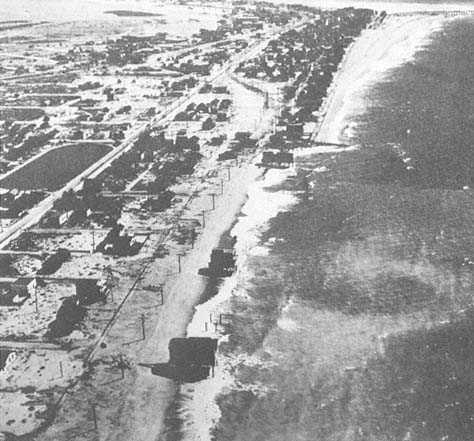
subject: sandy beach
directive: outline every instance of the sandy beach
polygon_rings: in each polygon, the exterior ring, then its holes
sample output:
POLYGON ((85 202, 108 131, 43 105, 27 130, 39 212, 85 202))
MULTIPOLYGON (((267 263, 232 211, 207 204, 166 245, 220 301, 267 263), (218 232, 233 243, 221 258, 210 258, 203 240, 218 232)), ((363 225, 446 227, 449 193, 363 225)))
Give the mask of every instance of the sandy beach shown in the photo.
POLYGON ((326 105, 326 113, 318 133, 316 141, 334 143, 345 142, 353 127, 345 121, 347 114, 361 112, 366 104, 363 99, 364 91, 377 81, 388 75, 392 69, 411 60, 415 52, 428 43, 430 34, 440 28, 440 23, 445 19, 441 17, 433 17, 414 16, 410 17, 388 17, 383 24, 373 29, 366 29, 350 48, 342 63, 326 105))

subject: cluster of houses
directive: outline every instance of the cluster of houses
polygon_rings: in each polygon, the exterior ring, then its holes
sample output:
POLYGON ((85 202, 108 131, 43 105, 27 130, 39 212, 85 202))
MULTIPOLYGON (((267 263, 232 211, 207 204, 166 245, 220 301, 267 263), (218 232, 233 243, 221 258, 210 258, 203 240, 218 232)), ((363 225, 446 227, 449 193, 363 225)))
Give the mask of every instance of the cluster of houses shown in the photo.
POLYGON ((115 225, 121 214, 122 204, 119 197, 106 197, 101 194, 102 188, 102 183, 100 179, 84 179, 82 190, 78 192, 69 191, 64 194, 61 199, 55 202, 53 209, 46 213, 40 222, 40 226, 44 228, 57 229, 63 227, 78 227, 93 223, 105 227, 111 227, 115 225))
POLYGON ((261 55, 251 60, 242 63, 237 70, 249 78, 259 78, 271 81, 290 83, 286 89, 286 100, 295 99, 295 107, 292 112, 293 116, 291 123, 315 121, 316 117, 315 113, 319 108, 346 49, 353 40, 371 21, 373 17, 373 11, 348 8, 334 11, 320 11, 312 21, 308 23, 300 30, 294 29, 288 31, 270 43, 261 55))
POLYGON ((0 153, 2 156, 0 166, 5 170, 0 170, 0 172, 6 171, 11 162, 15 163, 18 160, 32 155, 38 151, 50 141, 55 138, 58 133, 57 129, 50 129, 48 123, 49 119, 46 115, 43 119, 36 122, 13 122, 13 120, 7 120, 0 124, 0 153))
POLYGON ((241 154, 251 154, 255 152, 257 147, 259 143, 258 139, 253 138, 250 132, 235 132, 234 139, 230 141, 228 149, 217 157, 221 161, 226 160, 235 159, 241 154))
MULTIPOLYGON (((224 122, 228 120, 231 106, 231 99, 225 99, 219 100, 217 98, 208 103, 202 102, 198 104, 194 103, 190 103, 184 111, 178 113, 175 117, 175 121, 197 121, 201 119, 203 115, 214 115, 217 122, 224 122)), ((211 128, 203 127, 203 130, 208 130, 211 128)))
POLYGON ((35 298, 37 289, 47 283, 72 283, 75 288, 74 301, 81 305, 89 305, 106 299, 110 289, 106 280, 101 278, 94 278, 50 279, 40 275, 31 277, 5 278, 0 281, 0 307, 21 307, 29 298, 35 298))
POLYGON ((24 216, 27 212, 30 209, 47 196, 45 192, 34 190, 0 189, 0 219, 15 219, 24 216))
POLYGON ((95 251, 116 256, 131 256, 137 254, 142 246, 142 242, 138 241, 136 236, 127 234, 124 230, 122 225, 116 224, 108 233, 102 242, 97 245, 95 251))

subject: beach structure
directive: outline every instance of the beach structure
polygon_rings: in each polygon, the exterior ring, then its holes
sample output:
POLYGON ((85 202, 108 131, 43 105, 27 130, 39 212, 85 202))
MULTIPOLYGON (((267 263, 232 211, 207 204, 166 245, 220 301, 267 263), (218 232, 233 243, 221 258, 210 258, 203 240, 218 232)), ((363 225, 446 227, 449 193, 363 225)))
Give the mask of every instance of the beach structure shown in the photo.
POLYGON ((235 249, 216 248, 212 250, 209 264, 207 268, 203 268, 199 269, 198 274, 210 277, 228 277, 232 275, 236 268, 236 263, 235 265, 236 258, 235 249))
POLYGON ((152 374, 172 379, 176 381, 185 382, 196 382, 208 378, 216 363, 215 356, 217 349, 217 339, 202 337, 190 337, 186 338, 175 338, 171 339, 168 346, 169 352, 169 361, 166 363, 158 363, 151 366, 152 374))

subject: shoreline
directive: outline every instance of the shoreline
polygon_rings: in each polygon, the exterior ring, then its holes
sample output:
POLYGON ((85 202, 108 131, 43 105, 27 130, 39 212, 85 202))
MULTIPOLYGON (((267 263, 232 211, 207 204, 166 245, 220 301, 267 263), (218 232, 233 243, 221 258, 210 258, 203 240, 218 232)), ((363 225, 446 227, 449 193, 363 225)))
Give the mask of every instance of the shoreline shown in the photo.
POLYGON ((431 34, 439 29, 439 20, 444 21, 445 17, 433 16, 408 16, 404 17, 388 16, 381 24, 374 28, 364 30, 357 40, 350 47, 343 59, 343 65, 334 78, 334 89, 321 124, 317 131, 316 141, 334 140, 338 142, 347 142, 351 135, 344 132, 350 131, 354 122, 347 119, 348 115, 356 115, 364 109, 365 103, 361 96, 366 88, 388 75, 390 71, 411 60, 417 51, 421 50, 429 40, 431 34))
MULTIPOLYGON (((364 65, 364 58, 359 56, 358 52, 367 48, 374 39, 378 42, 383 41, 385 35, 392 33, 392 27, 401 28, 402 34, 410 24, 424 19, 419 17, 389 18, 388 21, 366 30, 355 40, 347 50, 334 77, 322 106, 323 120, 317 130, 316 140, 322 140, 319 136, 332 135, 324 141, 334 141, 334 135, 339 142, 342 132, 345 113, 345 103, 348 93, 352 92, 349 80, 353 73, 354 63, 364 65)), ((207 427, 197 428, 201 440, 210 438, 210 432, 219 418, 220 409, 217 400, 225 386, 231 386, 233 381, 225 367, 230 362, 222 354, 219 363, 219 367, 216 371, 216 379, 213 386, 206 388, 200 388, 201 395, 195 396, 198 386, 183 399, 183 394, 178 392, 182 406, 184 402, 186 412, 199 412, 200 419, 194 418, 190 424, 204 425, 202 419, 209 419, 207 427)), ((206 302, 200 305, 188 328, 189 332, 193 335, 203 335, 193 323, 200 321, 209 314, 213 314, 216 310, 220 312, 225 309, 236 283, 232 286, 224 288, 227 292, 222 294, 223 286, 220 286, 219 291, 215 297, 206 306, 206 302)), ((403 63, 407 57, 411 57, 420 46, 414 44, 401 59, 396 61, 395 65, 403 63)), ((179 439, 192 440, 195 433, 180 433, 179 439)), ((221 341, 225 341, 227 334, 224 332, 216 332, 215 336, 221 341)), ((280 309, 284 321, 283 312, 291 305, 291 299, 280 309)), ((385 49, 380 56, 384 56, 393 41, 389 39, 385 49)), ((245 257, 251 255, 250 248, 244 251, 245 257)), ((264 246, 254 245, 261 249, 257 251, 265 253, 264 246)), ((183 409, 174 409, 176 418, 181 419, 177 411, 183 409)), ((283 211, 292 207, 289 201, 283 211)), ((241 266, 233 277, 237 277, 241 266)), ((276 214, 269 217, 268 221, 273 218, 276 214)), ((237 234, 237 244, 239 240, 239 234, 237 234)), ((181 420, 182 427, 185 421, 181 420)), ((235 225, 238 229, 239 222, 235 225)), ((267 186, 272 187, 273 183, 267 186)))
POLYGON ((214 377, 202 382, 183 386, 182 390, 177 392, 177 397, 181 398, 181 407, 174 410, 174 416, 180 420, 180 427, 185 427, 186 431, 179 431, 177 439, 189 441, 196 439, 207 440, 211 439, 211 432, 220 418, 221 413, 217 400, 225 388, 234 386, 233 379, 229 371, 232 365, 220 346, 228 339, 227 321, 231 312, 229 303, 235 296, 239 297, 238 288, 239 278, 248 272, 247 259, 253 255, 260 255, 266 251, 264 246, 259 245, 260 237, 270 220, 279 213, 288 209, 297 201, 292 193, 281 194, 272 192, 271 188, 284 182, 294 171, 290 169, 273 169, 254 180, 248 187, 248 196, 230 231, 232 236, 236 237, 235 247, 237 254, 237 271, 230 277, 223 280, 217 293, 205 301, 196 306, 194 315, 187 328, 187 336, 211 337, 218 339, 217 364, 214 377), (179 410, 192 418, 179 417, 179 410), (223 317, 222 323, 218 322, 217 317, 223 317), (202 325, 207 322, 208 328, 202 325), (263 207, 260 213, 258 207, 263 207))

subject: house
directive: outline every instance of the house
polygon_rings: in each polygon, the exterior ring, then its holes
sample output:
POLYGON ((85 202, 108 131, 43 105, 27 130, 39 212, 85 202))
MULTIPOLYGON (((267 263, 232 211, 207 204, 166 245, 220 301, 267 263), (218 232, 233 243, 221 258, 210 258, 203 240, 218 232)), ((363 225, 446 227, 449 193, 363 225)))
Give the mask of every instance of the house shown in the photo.
POLYGON ((194 382, 203 380, 209 377, 210 370, 213 370, 216 363, 217 339, 205 337, 190 337, 186 338, 174 338, 169 341, 169 361, 166 363, 158 363, 151 366, 152 374, 161 376, 182 382, 194 382))
POLYGON ((63 226, 68 221, 70 217, 73 212, 73 210, 69 210, 60 214, 58 219, 60 227, 61 226, 63 226))
POLYGON ((218 155, 218 161, 233 160, 237 158, 237 153, 231 150, 228 150, 224 152, 218 155))
POLYGON ((53 229, 62 227, 67 222, 73 211, 74 210, 69 210, 65 212, 60 212, 53 210, 48 214, 46 215, 43 221, 44 227, 53 229))
POLYGON ((217 117, 216 121, 219 122, 224 122, 228 120, 229 118, 227 113, 225 112, 221 112, 221 111, 217 113, 217 117))
POLYGON ((294 123, 292 124, 288 124, 286 128, 286 134, 287 138, 293 140, 297 140, 302 138, 304 133, 304 127, 303 123, 294 123))
POLYGON ((59 218, 61 214, 59 212, 52 210, 51 212, 46 215, 44 220, 43 223, 44 227, 49 228, 59 228, 60 226, 59 218))
POLYGON ((198 274, 211 277, 228 277, 232 275, 236 267, 235 263, 236 259, 235 249, 229 248, 231 249, 219 248, 212 249, 210 261, 208 267, 199 269, 198 274))
POLYGON ((204 85, 203 85, 199 91, 200 94, 210 93, 213 90, 212 85, 211 85, 207 83, 204 85))
POLYGON ((10 266, 12 262, 12 256, 7 254, 1 254, 0 257, 0 273, 3 277, 9 274, 10 272, 10 266))
POLYGON ((249 132, 236 132, 234 136, 235 139, 239 141, 244 141, 249 139, 251 135, 251 133, 249 132))
POLYGON ((174 338, 170 340, 168 348, 169 348, 169 362, 174 365, 182 365, 187 364, 194 365, 215 366, 215 355, 217 348, 217 340, 209 338, 190 337, 188 338, 174 338))
POLYGON ((180 129, 177 133, 176 135, 175 144, 177 147, 182 148, 186 145, 187 141, 187 133, 185 129, 180 129))
POLYGON ((97 246, 96 251, 104 254, 120 256, 129 256, 137 254, 142 244, 138 242, 134 236, 130 236, 125 233, 122 225, 116 224, 109 232, 103 241, 97 246))
POLYGON ((62 264, 71 258, 71 252, 66 249, 59 249, 56 253, 48 257, 43 263, 42 267, 38 270, 37 275, 49 275, 54 273, 60 268, 62 264))
POLYGON ((202 123, 202 130, 212 130, 216 125, 216 124, 213 120, 213 119, 209 117, 202 123))
POLYGON ((153 151, 149 150, 147 150, 140 153, 140 162, 149 162, 153 161, 154 155, 153 151))
POLYGON ((294 158, 292 153, 284 152, 279 152, 275 153, 270 151, 265 151, 267 152, 263 152, 261 165, 268 167, 283 168, 289 167, 294 162, 294 158))
POLYGON ((208 104, 204 103, 201 103, 196 106, 195 111, 199 113, 209 113, 209 108, 208 104))
POLYGON ((36 279, 34 278, 21 277, 16 280, 12 282, 0 282, 0 306, 20 306, 30 297, 34 295, 36 287, 36 279))
POLYGON ((211 90, 216 94, 229 94, 229 91, 227 87, 225 86, 216 86, 211 90))
POLYGON ((75 281, 76 295, 80 305, 89 305, 105 299, 109 290, 105 280, 101 279, 78 279, 75 281))
POLYGON ((10 288, 15 297, 29 297, 34 295, 36 289, 37 283, 36 278, 32 277, 20 277, 11 284, 10 288))
POLYGON ((13 296, 11 295, 10 284, 9 282, 0 282, 0 306, 15 306, 13 303, 13 296))

